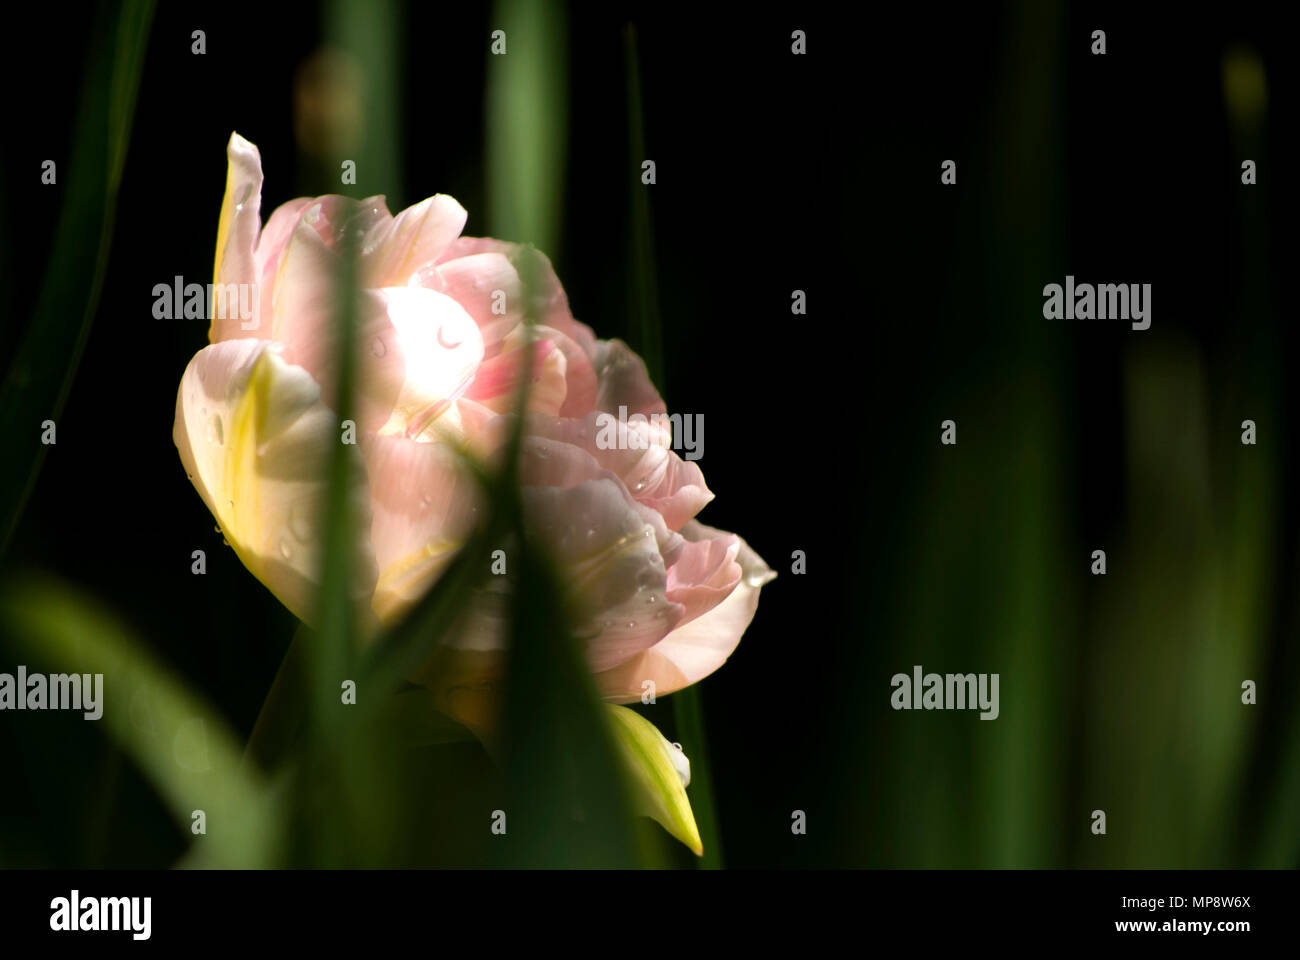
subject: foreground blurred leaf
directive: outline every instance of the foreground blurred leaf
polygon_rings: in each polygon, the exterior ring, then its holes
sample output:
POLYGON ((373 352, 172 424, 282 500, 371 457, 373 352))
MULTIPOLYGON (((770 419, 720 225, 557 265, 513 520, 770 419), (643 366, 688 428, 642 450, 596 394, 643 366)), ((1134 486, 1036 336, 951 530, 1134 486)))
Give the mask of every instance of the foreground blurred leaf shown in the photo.
POLYGON ((0 391, 0 433, 13 444, 0 475, 0 553, 6 551, 48 448, 39 441, 44 420, 57 421, 66 403, 92 324, 103 283, 114 224, 118 192, 154 4, 151 0, 128 0, 121 4, 101 4, 85 77, 85 84, 67 169, 65 197, 49 263, 31 324, 0 391))
MULTIPOLYGON (((628 174, 628 245, 631 280, 628 289, 628 315, 631 319, 630 340, 643 358, 652 380, 667 395, 662 326, 659 308, 654 233, 649 191, 637 175, 628 174)), ((699 833, 707 839, 699 866, 706 869, 722 868, 722 854, 704 724, 702 698, 698 685, 677 692, 672 699, 677 734, 690 749, 694 774, 693 792, 699 817, 699 833)), ((649 152, 646 143, 637 31, 634 24, 629 23, 624 30, 629 171, 636 169, 649 152)))
POLYGON ((569 632, 562 599, 564 591, 533 546, 525 539, 512 558, 518 573, 512 616, 512 627, 506 688, 505 763, 509 792, 511 852, 516 866, 624 868, 641 865, 626 774, 611 727, 600 704, 585 658, 569 632))
POLYGON ((703 846, 683 781, 669 752, 677 749, 664 738, 653 724, 629 708, 615 705, 607 705, 622 757, 628 768, 635 790, 635 802, 641 813, 654 819, 698 856, 703 856, 703 846))
POLYGON ((493 6, 492 23, 506 32, 509 44, 507 56, 490 56, 486 90, 487 117, 490 232, 495 236, 532 244, 545 253, 554 255, 562 199, 567 127, 566 105, 567 75, 565 5, 537 0, 499 0, 493 6))
POLYGON ((0 619, 13 644, 30 656, 33 668, 54 672, 103 674, 101 723, 109 737, 132 758, 159 794, 182 831, 189 837, 194 810, 205 812, 207 835, 194 837, 187 866, 256 868, 274 864, 278 848, 278 823, 274 800, 259 775, 241 768, 238 742, 225 720, 148 653, 140 642, 107 610, 54 580, 28 579, 7 585, 0 595, 0 619))
MULTIPOLYGON (((336 379, 332 386, 341 434, 329 466, 327 493, 320 522, 324 540, 316 630, 302 645, 308 697, 304 749, 294 760, 294 837, 292 862, 316 866, 372 866, 391 862, 402 841, 403 825, 394 802, 403 795, 401 770, 367 711, 353 708, 372 699, 372 690, 361 688, 360 638, 370 632, 372 614, 368 602, 376 571, 368 545, 368 520, 354 499, 366 476, 358 449, 342 430, 351 425, 355 430, 356 390, 360 374, 356 343, 360 313, 360 232, 350 223, 339 239, 332 322, 336 379)), ((368 90, 384 93, 395 89, 397 21, 392 3, 327 5, 327 33, 332 43, 356 59, 368 90)), ((367 126, 355 157, 336 157, 335 161, 356 160, 365 187, 376 186, 375 192, 400 194, 396 169, 387 160, 398 155, 393 109, 366 110, 367 126)), ((286 659, 284 684, 277 677, 277 688, 292 690, 294 659, 286 659)))
POLYGON ((438 710, 430 693, 423 687, 409 685, 380 701, 379 718, 385 729, 391 730, 402 747, 423 747, 474 741, 474 734, 468 728, 438 710))

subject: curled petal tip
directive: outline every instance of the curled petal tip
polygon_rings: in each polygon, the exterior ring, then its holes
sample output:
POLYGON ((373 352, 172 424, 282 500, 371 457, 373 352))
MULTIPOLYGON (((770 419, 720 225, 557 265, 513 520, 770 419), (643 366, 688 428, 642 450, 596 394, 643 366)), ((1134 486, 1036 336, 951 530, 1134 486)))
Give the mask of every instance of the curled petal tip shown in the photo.
POLYGON ((257 156, 261 158, 257 146, 242 136, 236 131, 232 131, 227 148, 228 156, 245 155, 257 156))

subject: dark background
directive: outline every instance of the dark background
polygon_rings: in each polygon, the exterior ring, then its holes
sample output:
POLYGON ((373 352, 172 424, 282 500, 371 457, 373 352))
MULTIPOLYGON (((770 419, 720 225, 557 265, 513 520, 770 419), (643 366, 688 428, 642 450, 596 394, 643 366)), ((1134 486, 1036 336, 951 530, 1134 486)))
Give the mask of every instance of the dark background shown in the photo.
MULTIPOLYGON (((1295 429, 1284 262, 1296 160, 1278 134, 1296 115, 1293 45, 1266 3, 1202 11, 1029 3, 844 9, 572 4, 567 23, 568 129, 560 246, 549 252, 578 320, 640 348, 633 299, 632 191, 649 190, 668 408, 706 417, 704 475, 717 496, 700 520, 741 534, 779 572, 735 656, 701 686, 726 864, 730 866, 1295 866, 1300 858, 1295 429), (891 711, 889 677, 920 663, 929 671, 1001 673, 1001 716, 891 711), (1152 283, 1152 329, 1137 333, 1121 320, 1043 320, 1041 287, 1070 273, 1081 282, 1152 283), (1238 43, 1264 64, 1269 96, 1255 132, 1235 132, 1222 81, 1224 54, 1238 43), (643 189, 628 142, 625 30, 633 23, 639 52, 646 149, 659 181, 643 189), (957 421, 958 446, 939 445, 940 421, 957 421), (1107 577, 1089 575, 1090 552, 1107 550, 1107 577), (1240 704, 1241 680, 1258 681, 1259 705, 1240 704), (808 31, 808 56, 789 53, 794 28, 808 31), (789 314, 793 289, 807 291, 808 316, 789 314), (1258 445, 1241 446, 1239 422, 1258 423, 1258 445), (940 186, 940 163, 957 161, 958 185, 940 186), (1239 183, 1244 158, 1258 163, 1258 186, 1239 183), (1108 811, 1108 836, 1088 832, 1096 808, 1108 811), (1107 55, 1090 55, 1092 29, 1106 30, 1107 55), (808 836, 790 834, 794 809, 807 811, 808 836), (791 574, 791 551, 807 552, 807 575, 791 574)), ((259 145, 265 172, 263 216, 292 197, 320 191, 293 140, 292 77, 323 36, 314 6, 163 4, 155 19, 124 176, 106 288, 75 386, 6 565, 52 570, 105 600, 246 734, 293 634, 293 619, 237 561, 185 477, 171 438, 176 388, 187 361, 206 341, 206 321, 154 321, 153 284, 209 276, 231 130, 259 145), (193 549, 208 551, 207 577, 190 575, 193 549), (207 55, 191 55, 191 30, 207 30, 207 55)), ((10 865, 163 866, 184 846, 142 778, 78 717, 8 715, 0 723, 0 860, 10 865)), ((485 234, 484 84, 492 17, 487 5, 406 3, 402 53, 400 193, 360 180, 360 193, 387 193, 392 211, 442 191, 469 210, 468 234, 485 234)), ((92 17, 39 9, 18 42, 38 57, 5 63, 3 358, 11 356, 34 303, 60 203, 59 190, 39 185, 40 161, 65 158, 92 17)))

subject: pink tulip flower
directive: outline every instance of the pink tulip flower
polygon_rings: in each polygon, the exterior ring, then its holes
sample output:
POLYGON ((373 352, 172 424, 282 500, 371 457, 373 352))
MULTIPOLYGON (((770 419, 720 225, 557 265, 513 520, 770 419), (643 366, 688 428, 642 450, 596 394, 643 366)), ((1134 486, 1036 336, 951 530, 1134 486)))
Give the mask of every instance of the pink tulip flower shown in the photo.
MULTIPOLYGON (((176 403, 174 438, 187 473, 242 563, 297 616, 310 624, 315 614, 322 545, 319 524, 330 457, 347 436, 335 403, 334 285, 343 229, 360 231, 361 306, 353 432, 356 471, 352 491, 358 525, 356 599, 376 627, 398 620, 434 582, 476 526, 481 495, 462 458, 467 452, 490 457, 507 433, 520 375, 532 371, 520 472, 525 520, 530 534, 549 552, 571 596, 576 629, 600 693, 615 704, 670 693, 707 677, 730 656, 755 613, 761 586, 775 575, 742 538, 699 523, 694 517, 713 498, 696 463, 680 458, 654 424, 626 426, 613 450, 597 442, 602 415, 666 413, 665 407, 638 356, 619 340, 604 341, 572 317, 565 293, 545 258, 527 304, 516 265, 524 249, 502 240, 461 236, 468 214, 453 198, 438 194, 392 216, 379 196, 357 203, 335 195, 292 200, 260 222, 262 171, 257 147, 235 134, 228 145, 228 177, 218 233, 214 285, 255 285, 256 322, 228 310, 212 319, 209 340, 184 371, 176 403)), ((476 665, 468 672, 485 681, 497 666, 504 636, 497 610, 489 603, 450 643, 476 665)))

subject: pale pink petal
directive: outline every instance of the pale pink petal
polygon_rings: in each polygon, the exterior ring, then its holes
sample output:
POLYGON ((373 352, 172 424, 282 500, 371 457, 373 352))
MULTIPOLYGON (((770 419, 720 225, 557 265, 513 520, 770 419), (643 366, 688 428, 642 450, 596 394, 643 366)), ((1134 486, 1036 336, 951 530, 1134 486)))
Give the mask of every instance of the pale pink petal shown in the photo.
POLYGON ((261 328, 262 317, 268 325, 272 322, 275 282, 281 258, 302 213, 313 201, 309 198, 300 198, 283 204, 275 210, 263 228, 254 253, 255 274, 259 288, 260 308, 258 327, 253 331, 256 335, 264 337, 269 335, 269 328, 261 328))
POLYGON ((534 336, 552 342, 565 357, 563 402, 555 415, 562 417, 581 417, 594 408, 597 395, 597 384, 595 372, 588 355, 569 335, 555 328, 539 324, 533 328, 534 336))
POLYGON ((675 629, 656 645, 612 669, 598 673, 595 678, 598 688, 606 698, 619 703, 631 702, 641 698, 646 680, 653 683, 656 695, 665 695, 696 683, 720 667, 735 649, 756 611, 761 587, 776 575, 742 539, 737 557, 744 574, 735 589, 719 604, 707 613, 675 629))
POLYGON ((545 548, 574 603, 578 637, 586 643, 588 659, 594 671, 609 669, 655 644, 683 618, 684 608, 666 597, 667 575, 652 525, 645 521, 616 478, 607 475, 566 487, 524 486, 522 493, 528 530, 545 548))
POLYGON ((435 195, 403 211, 390 220, 379 219, 366 229, 362 258, 363 273, 369 286, 402 286, 423 266, 436 260, 459 234, 467 220, 467 212, 452 198, 445 195, 435 195))
POLYGON ((412 278, 412 283, 442 293, 455 299, 476 322, 483 337, 486 357, 491 358, 498 354, 506 337, 514 331, 523 320, 523 305, 521 301, 519 277, 510 261, 501 253, 483 253, 450 260, 439 265, 425 264, 412 278))
MULTIPOLYGON (((278 266, 270 323, 270 336, 284 346, 284 359, 308 370, 320 385, 326 403, 337 409, 337 382, 336 291, 340 260, 313 222, 304 213, 293 230, 278 266)), ((395 339, 386 299, 374 291, 364 291, 359 300, 358 344, 363 357, 370 351, 386 352, 384 378, 362 376, 356 398, 356 418, 364 434, 377 432, 389 420, 405 376, 403 352, 387 353, 387 344, 395 339)))
MULTIPOLYGON (((357 340, 359 372, 355 411, 362 432, 418 436, 429 430, 470 383, 482 359, 482 339, 475 324, 454 300, 432 291, 410 286, 364 291, 360 297, 357 340)), ((272 336, 285 345, 285 358, 308 369, 322 386, 327 402, 333 403, 337 357, 335 285, 339 259, 304 215, 293 233, 281 262, 273 311, 272 336)))
POLYGON ((581 447, 593 456, 602 467, 618 475, 635 500, 658 511, 670 529, 678 530, 701 510, 713 497, 698 466, 694 462, 682 460, 669 446, 672 429, 660 429, 650 420, 621 425, 614 414, 592 413, 581 419, 539 420, 529 425, 531 431, 581 447))
POLYGON ((509 257, 517 246, 516 244, 494 238, 482 237, 459 236, 449 244, 439 256, 435 259, 434 263, 440 265, 454 259, 488 253, 499 253, 509 257))
POLYGON ((403 436, 367 437, 362 444, 371 493, 373 521, 369 532, 380 574, 371 607, 382 622, 389 623, 399 618, 428 590, 467 539, 477 521, 482 499, 480 488, 459 454, 448 444, 418 442, 403 436))
POLYGON ((666 407, 650 379, 643 360, 622 341, 614 340, 597 342, 594 364, 598 381, 597 409, 617 415, 622 408, 627 416, 636 414, 649 415, 666 413, 666 407))
MULTIPOLYGON (((258 278, 254 262, 254 251, 260 228, 260 202, 263 177, 259 153, 256 146, 233 132, 227 146, 228 166, 227 180, 220 216, 212 282, 221 287, 236 286, 235 302, 238 302, 238 284, 256 284, 258 278)), ((226 317, 218 317, 216 307, 210 320, 209 339, 212 343, 244 337, 257 336, 258 331, 241 329, 241 319, 236 311, 226 311, 226 317)))
POLYGON ((682 605, 685 610, 683 624, 703 615, 723 601, 736 587, 742 575, 741 565, 736 562, 741 540, 733 534, 703 535, 700 531, 709 529, 693 521, 683 529, 684 541, 675 555, 667 555, 664 560, 668 563, 667 590, 669 599, 682 605))
POLYGON ((472 237, 460 237, 449 245, 435 263, 441 265, 458 258, 490 253, 506 255, 518 270, 521 257, 532 256, 532 286, 528 309, 533 322, 559 330, 576 343, 588 357, 594 360, 597 348, 597 340, 591 328, 573 318, 567 297, 549 259, 539 251, 532 248, 492 238, 472 237))
POLYGON ((520 326, 507 340, 502 351, 496 356, 481 363, 465 396, 499 413, 508 413, 514 409, 520 380, 528 368, 531 374, 531 384, 528 397, 528 412, 554 417, 563 405, 566 391, 566 357, 553 341, 548 339, 532 340, 529 328, 520 326), (530 339, 532 360, 528 362, 530 339))

